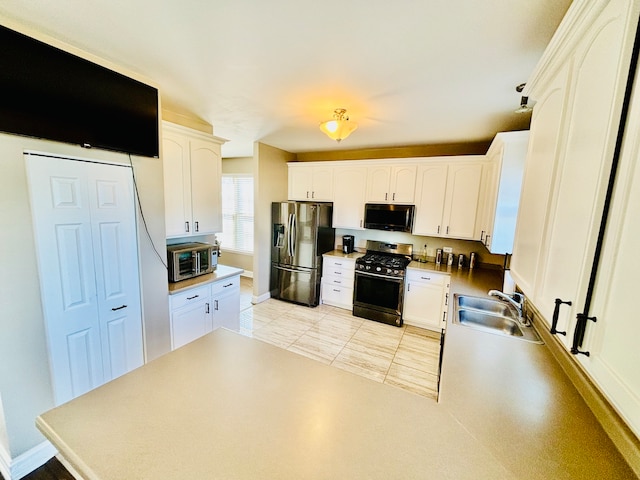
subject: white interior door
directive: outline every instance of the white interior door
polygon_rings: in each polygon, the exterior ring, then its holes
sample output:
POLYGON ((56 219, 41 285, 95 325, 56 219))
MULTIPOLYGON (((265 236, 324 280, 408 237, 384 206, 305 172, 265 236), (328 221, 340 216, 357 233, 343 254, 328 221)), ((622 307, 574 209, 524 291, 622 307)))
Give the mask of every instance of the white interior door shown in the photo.
POLYGON ((129 168, 27 154, 26 158, 39 269, 41 291, 56 404, 60 404, 88 391, 142 363, 142 341, 135 216, 129 168))

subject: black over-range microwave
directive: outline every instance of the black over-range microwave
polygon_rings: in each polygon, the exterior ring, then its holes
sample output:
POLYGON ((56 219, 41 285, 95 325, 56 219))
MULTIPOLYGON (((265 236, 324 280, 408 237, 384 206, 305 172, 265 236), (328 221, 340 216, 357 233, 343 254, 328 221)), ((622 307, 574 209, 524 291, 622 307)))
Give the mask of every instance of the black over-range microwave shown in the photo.
POLYGON ((365 208, 364 227, 367 229, 372 229, 392 231, 411 232, 412 230, 414 214, 414 205, 382 204, 374 204, 366 203, 365 208))

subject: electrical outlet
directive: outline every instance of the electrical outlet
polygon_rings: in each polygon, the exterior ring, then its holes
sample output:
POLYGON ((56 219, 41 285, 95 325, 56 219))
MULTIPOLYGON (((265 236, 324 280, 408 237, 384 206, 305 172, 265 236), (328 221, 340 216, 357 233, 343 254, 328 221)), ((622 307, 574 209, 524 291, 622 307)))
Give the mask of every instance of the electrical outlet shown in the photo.
POLYGON ((452 253, 453 251, 452 247, 443 247, 443 252, 446 253, 452 253))

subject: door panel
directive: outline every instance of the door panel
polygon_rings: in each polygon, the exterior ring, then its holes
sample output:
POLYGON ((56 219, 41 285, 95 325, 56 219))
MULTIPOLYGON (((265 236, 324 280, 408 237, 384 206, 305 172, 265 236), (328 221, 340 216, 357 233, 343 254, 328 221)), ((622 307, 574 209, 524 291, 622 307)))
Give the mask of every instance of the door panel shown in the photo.
POLYGON ((116 369, 120 374, 142 364, 143 358, 138 265, 133 193, 130 168, 33 155, 26 155, 43 306, 56 404, 60 404, 95 387, 112 378, 116 369), (126 355, 121 355, 122 348, 111 344, 113 337, 107 333, 107 324, 117 318, 124 318, 126 355), (111 362, 121 362, 123 357, 128 367, 111 369, 111 362), (117 352, 118 358, 111 358, 111 352, 117 352))

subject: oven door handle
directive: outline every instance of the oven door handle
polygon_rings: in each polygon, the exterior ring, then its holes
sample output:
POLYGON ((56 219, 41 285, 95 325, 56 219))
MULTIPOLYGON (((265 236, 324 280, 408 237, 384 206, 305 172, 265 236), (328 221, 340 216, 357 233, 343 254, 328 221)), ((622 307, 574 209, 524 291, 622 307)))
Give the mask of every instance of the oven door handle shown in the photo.
POLYGON ((359 275, 367 277, 367 276, 372 277, 380 278, 398 283, 402 283, 404 279, 404 277, 393 277, 382 274, 378 274, 369 272, 361 272, 355 271, 356 275, 359 275))

